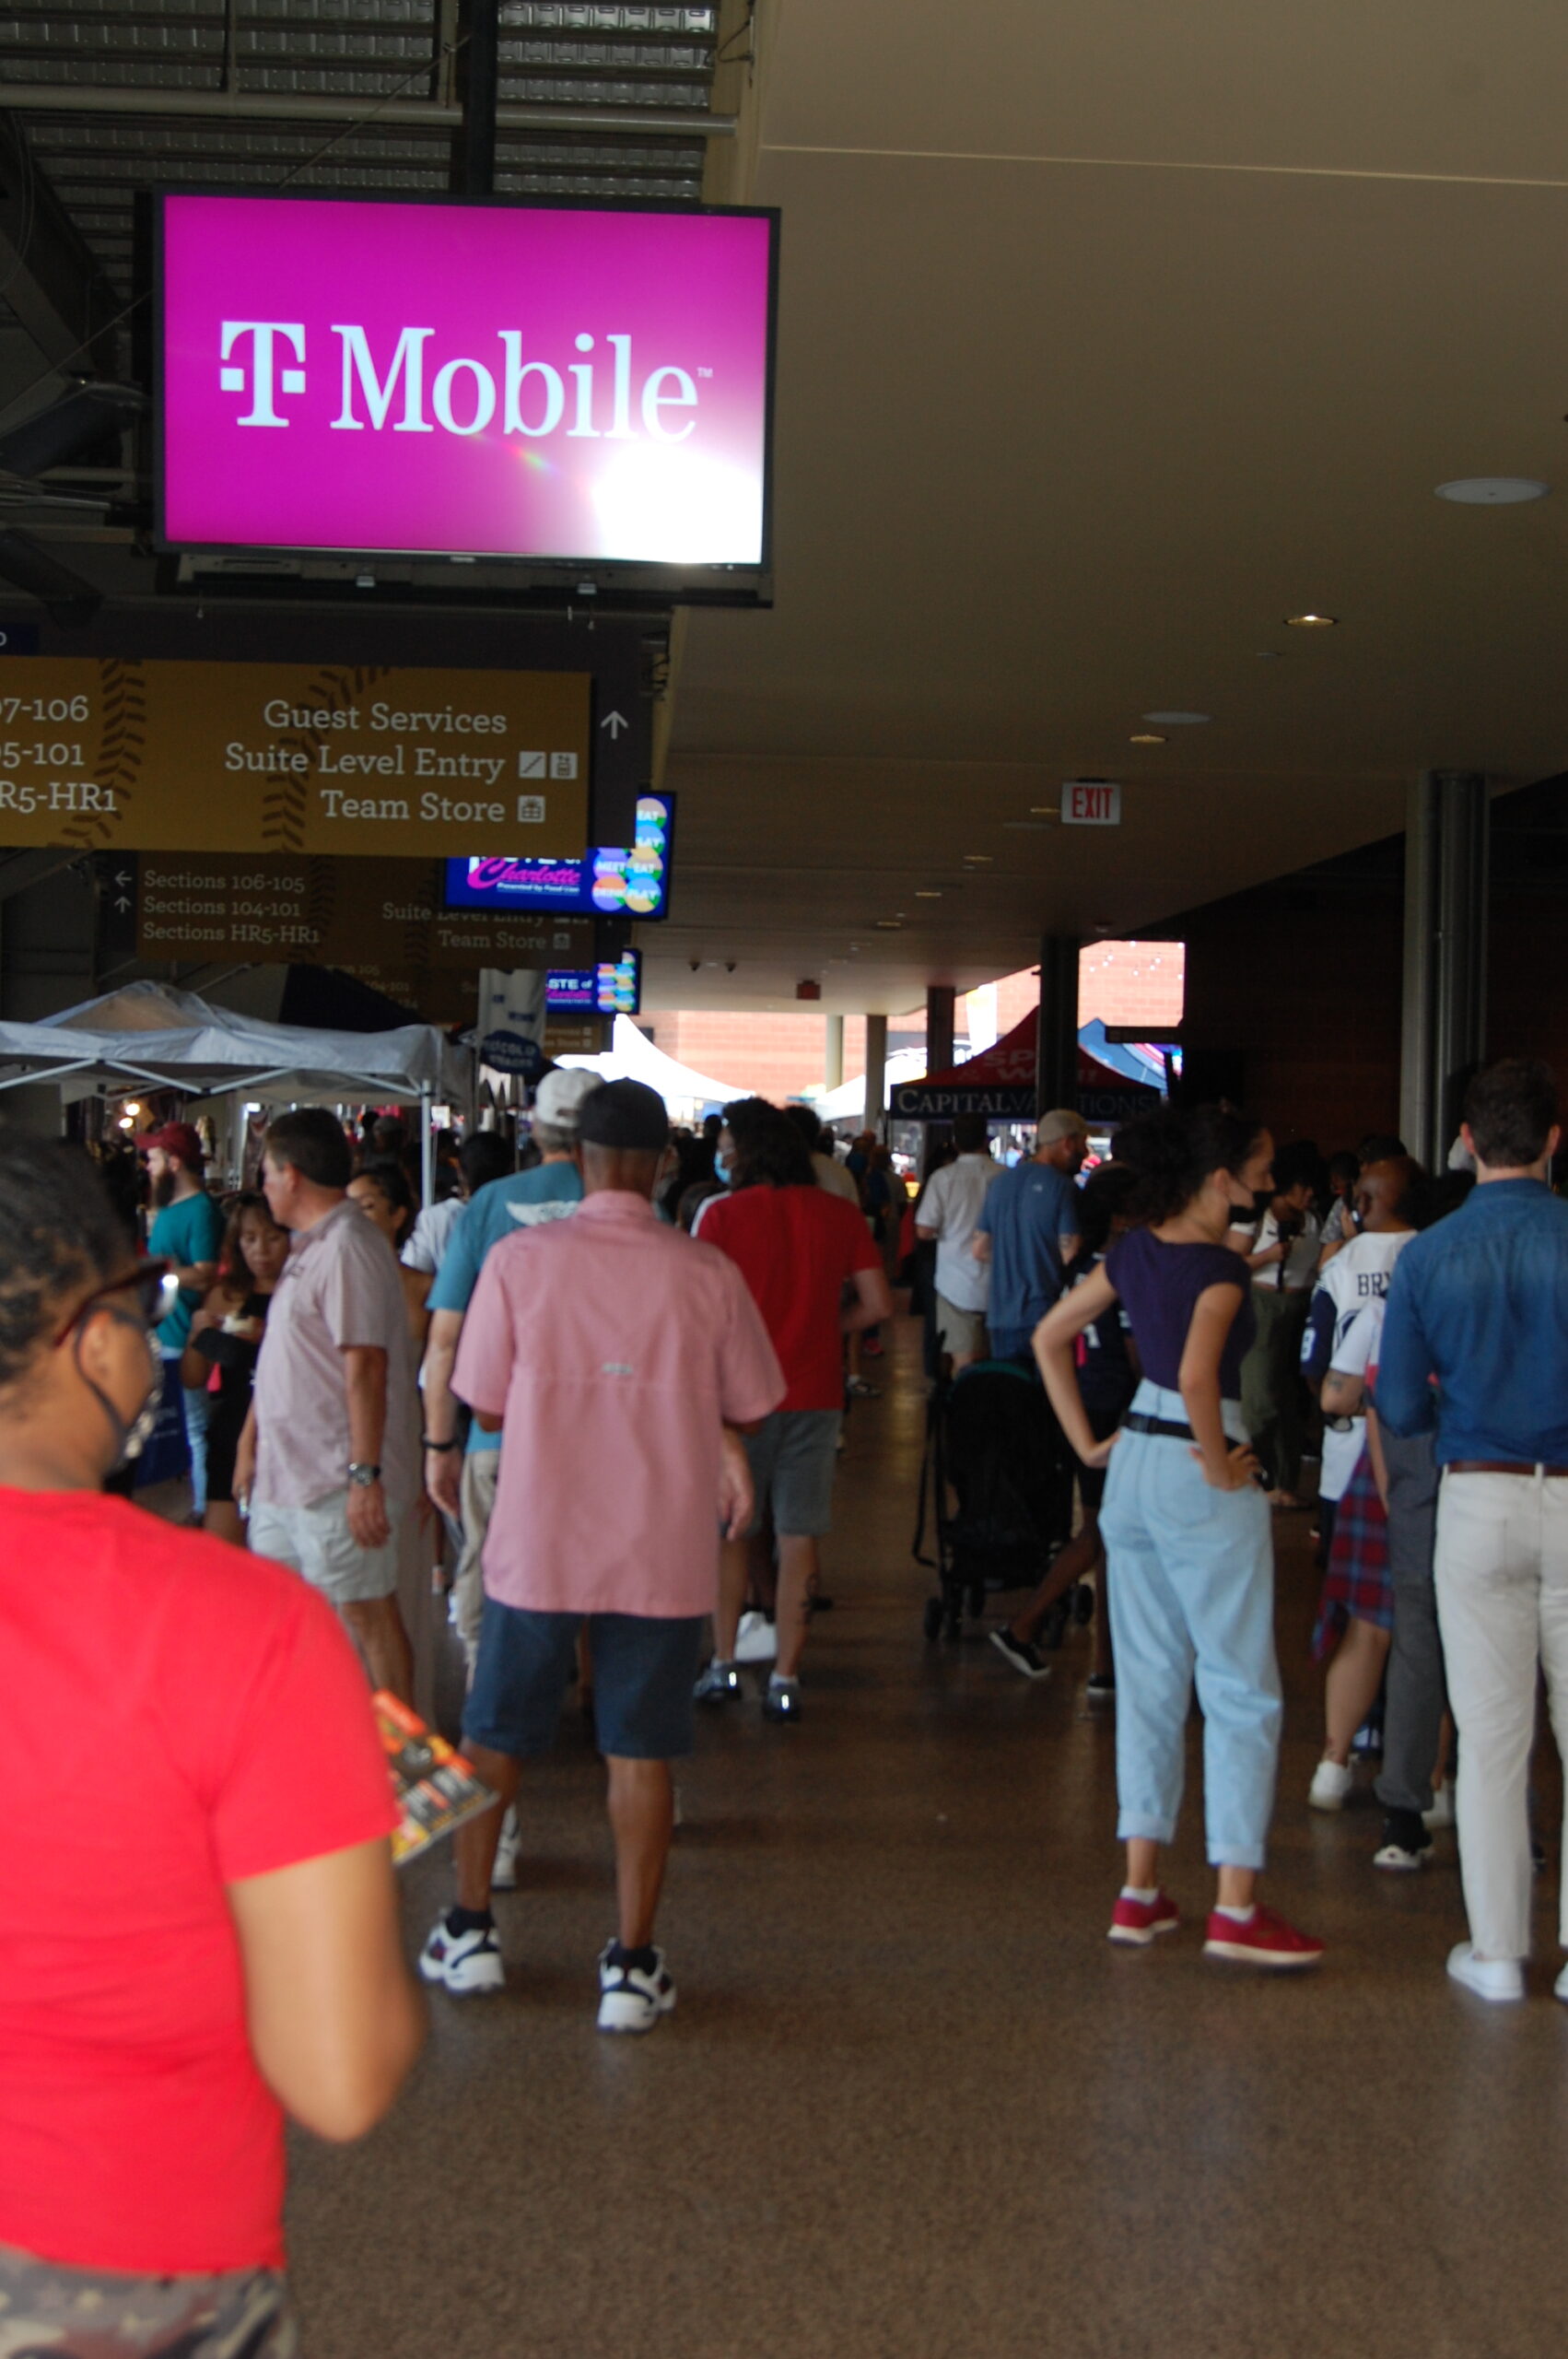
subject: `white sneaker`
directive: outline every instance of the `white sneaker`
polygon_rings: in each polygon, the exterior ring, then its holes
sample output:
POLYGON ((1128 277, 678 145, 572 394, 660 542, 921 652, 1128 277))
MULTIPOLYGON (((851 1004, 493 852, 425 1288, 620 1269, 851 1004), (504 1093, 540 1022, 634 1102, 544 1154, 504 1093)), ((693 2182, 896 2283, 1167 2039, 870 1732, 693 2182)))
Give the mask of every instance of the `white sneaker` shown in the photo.
POLYGON ((748 1611, 740 1618, 735 1644, 734 1661, 742 1663, 770 1662, 777 1657, 777 1626, 772 1619, 757 1611, 748 1611))
POLYGON ((1435 1790, 1431 1809, 1422 1813, 1422 1823, 1429 1830, 1433 1831, 1454 1827, 1457 1818, 1455 1783, 1450 1779, 1435 1790))
POLYGON ((1307 1797, 1310 1807, 1324 1812, 1337 1812, 1341 1810, 1353 1784, 1353 1773, 1349 1765, 1342 1765, 1324 1758, 1316 1765, 1307 1797))
POLYGON ((418 1960, 420 1975, 427 1982, 440 1985, 454 1995, 472 1995, 497 1991, 505 1988, 505 1972, 493 1925, 453 1934, 444 1914, 432 1929, 418 1960))
POLYGON ((521 1849, 521 1828, 515 1805, 509 1805, 503 1816, 500 1837, 491 1877, 491 1890, 508 1893, 517 1891, 519 1883, 518 1865, 521 1849))
POLYGON ((676 2001, 675 1986, 665 1966, 663 1951, 654 1949, 656 1964, 651 1972, 640 1967, 612 1963, 613 1942, 600 1954, 599 1965, 602 1994, 597 2021, 601 2032, 622 2034, 644 2034, 654 2026, 661 2015, 673 2011, 676 2001))
POLYGON ((1522 2000, 1526 1993, 1522 1963, 1516 1959, 1500 1960, 1477 1958, 1470 1942, 1457 1943, 1448 1954, 1447 1975, 1482 1999, 1497 2003, 1522 2000))

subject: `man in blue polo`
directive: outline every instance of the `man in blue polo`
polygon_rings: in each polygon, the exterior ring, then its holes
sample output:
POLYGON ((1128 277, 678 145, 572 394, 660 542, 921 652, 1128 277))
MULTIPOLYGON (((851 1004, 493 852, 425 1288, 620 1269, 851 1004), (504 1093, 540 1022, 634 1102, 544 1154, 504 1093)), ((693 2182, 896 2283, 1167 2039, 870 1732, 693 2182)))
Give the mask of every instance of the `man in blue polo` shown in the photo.
MULTIPOLYGON (((1568 1741, 1568 1205, 1551 1192, 1547 1175, 1562 1139, 1556 1086, 1550 1069, 1534 1060, 1509 1059, 1479 1074, 1467 1095, 1461 1140, 1476 1159, 1478 1184, 1462 1208, 1407 1245, 1391 1276, 1374 1401, 1378 1421, 1400 1437, 1433 1428, 1440 1476, 1434 1562, 1438 1614, 1460 1751, 1457 1810, 1463 1889, 1471 1938, 1450 1953, 1448 1974, 1483 2000, 1521 2000, 1530 1942, 1532 1877, 1527 1797, 1539 1675, 1543 1669, 1560 1746, 1568 1741)), ((1568 1967, 1556 1981, 1556 1996, 1568 2001, 1568 1967)), ((1568 1947, 1568 1898, 1559 1929, 1568 1947)))
POLYGON ((451 1234, 427 1300, 431 1321, 423 1371, 426 1489, 438 1507, 462 1522, 463 1547, 454 1587, 452 1617, 473 1671, 483 1609, 481 1555, 497 1491, 500 1436, 471 1427, 466 1454, 460 1456, 457 1405, 450 1383, 464 1318, 486 1255, 494 1244, 523 1228, 571 1215, 583 1198, 577 1128, 582 1101, 601 1081, 597 1073, 555 1068, 539 1084, 532 1129, 543 1160, 531 1169, 504 1176, 480 1188, 464 1208, 451 1234))
POLYGON ((1061 1293, 1064 1266, 1076 1251, 1080 1233, 1075 1180, 1088 1152, 1088 1127, 1077 1110, 1058 1109, 1039 1120, 1035 1156, 1000 1177, 985 1195, 969 1250, 992 1270, 988 1322, 992 1355, 999 1359, 1031 1357, 1033 1331, 1061 1293))

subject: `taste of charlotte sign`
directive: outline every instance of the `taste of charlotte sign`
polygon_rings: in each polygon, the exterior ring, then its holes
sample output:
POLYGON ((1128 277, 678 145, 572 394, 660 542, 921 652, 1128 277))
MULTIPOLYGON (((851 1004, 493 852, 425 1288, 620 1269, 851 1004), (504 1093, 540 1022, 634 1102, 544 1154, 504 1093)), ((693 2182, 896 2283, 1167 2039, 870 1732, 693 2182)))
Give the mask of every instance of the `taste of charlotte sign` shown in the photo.
POLYGON ((12 847, 443 857, 521 850, 569 858, 587 843, 591 677, 581 674, 17 656, 0 666, 0 842, 12 847))

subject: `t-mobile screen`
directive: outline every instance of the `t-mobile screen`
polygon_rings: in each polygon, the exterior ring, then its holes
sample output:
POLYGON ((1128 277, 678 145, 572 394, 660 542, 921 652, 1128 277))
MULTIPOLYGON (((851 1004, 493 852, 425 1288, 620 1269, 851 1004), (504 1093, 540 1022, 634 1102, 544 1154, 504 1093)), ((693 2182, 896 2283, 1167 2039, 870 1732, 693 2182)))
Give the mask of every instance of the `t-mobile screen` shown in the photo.
POLYGON ((159 537, 167 546, 275 548, 756 568, 765 564, 776 216, 761 211, 656 211, 303 197, 163 194, 158 212, 159 537))

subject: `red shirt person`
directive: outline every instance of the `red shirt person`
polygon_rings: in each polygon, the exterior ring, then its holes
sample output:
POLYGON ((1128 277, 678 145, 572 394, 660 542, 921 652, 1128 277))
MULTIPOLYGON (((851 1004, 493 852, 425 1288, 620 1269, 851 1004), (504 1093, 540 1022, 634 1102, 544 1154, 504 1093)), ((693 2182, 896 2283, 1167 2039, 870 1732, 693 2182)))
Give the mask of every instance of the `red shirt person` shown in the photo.
MULTIPOLYGON (((828 1532, 843 1401, 842 1337, 890 1317, 894 1307, 881 1256, 858 1209, 818 1186, 807 1143, 786 1114, 762 1098, 749 1098, 727 1107, 717 1165, 729 1168, 731 1193, 705 1205, 698 1226, 702 1241, 717 1246, 738 1264, 761 1310, 788 1383, 785 1400, 744 1442, 757 1494, 756 1533, 769 1507, 778 1546, 776 1664, 763 1702, 768 1718, 799 1718, 799 1668, 811 1598, 818 1575, 818 1539, 828 1532)), ((698 1700, 719 1703, 741 1694, 734 1645, 751 1564, 744 1537, 726 1543, 713 1659, 697 1684, 698 1700)))
POLYGON ((136 1442, 161 1374, 149 1330, 161 1306, 161 1265, 135 1263, 88 1162, 73 1148, 18 1135, 0 1143, 0 1654, 6 1668, 7 1804, 0 1818, 0 2306, 7 2348, 107 2348, 133 2329, 196 2359, 242 2347, 258 2357, 296 2349, 281 2272, 284 2113, 333 2140, 357 2136, 387 2110, 422 2038, 422 2013, 403 1963, 388 1838, 397 1816, 361 1671, 329 1607, 291 1573, 100 1494, 101 1480, 136 1442), (108 1795, 135 1796, 130 1815, 105 1808, 108 1795))

